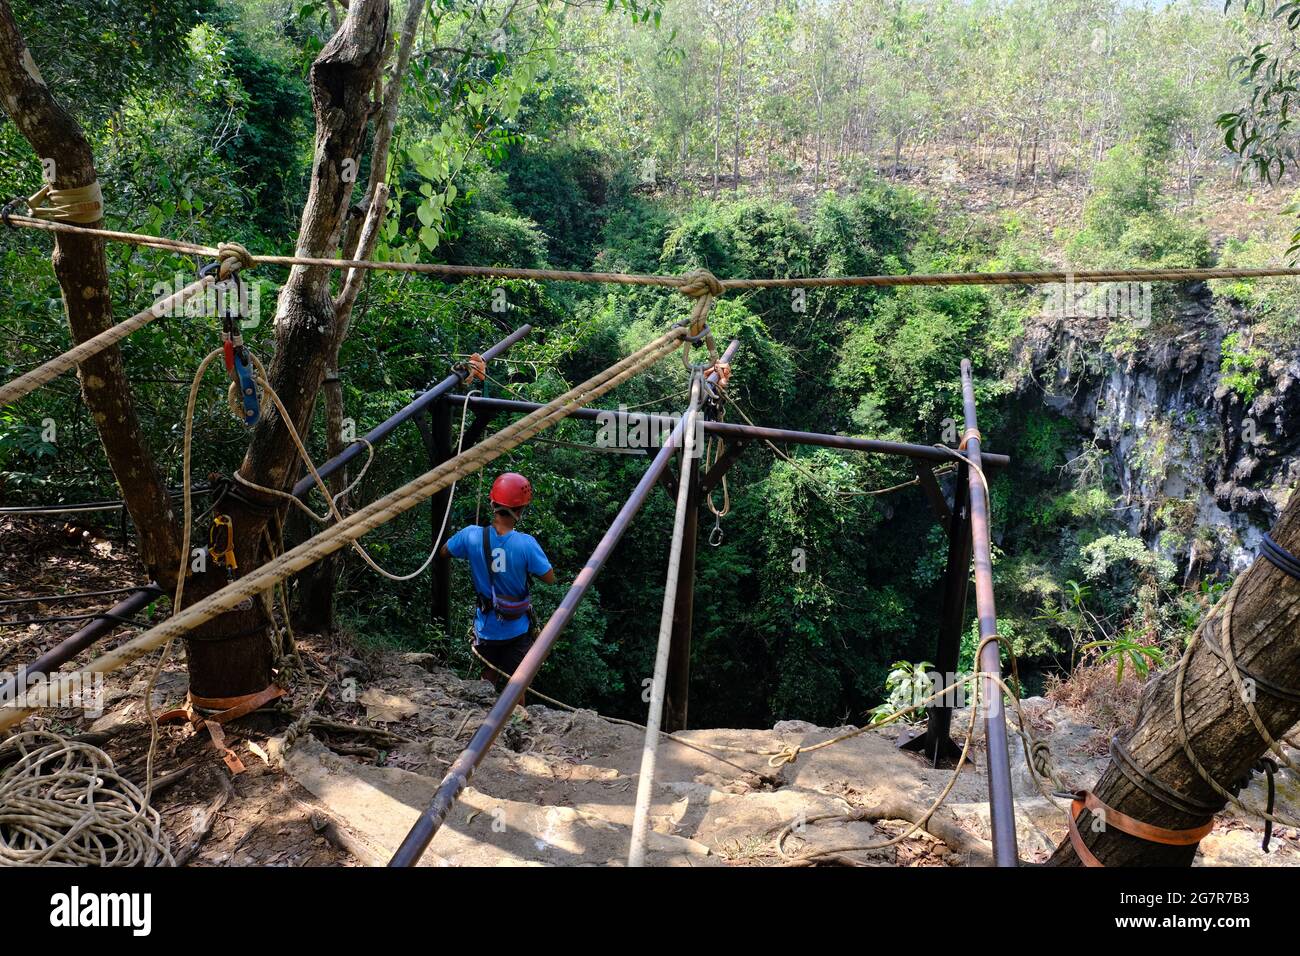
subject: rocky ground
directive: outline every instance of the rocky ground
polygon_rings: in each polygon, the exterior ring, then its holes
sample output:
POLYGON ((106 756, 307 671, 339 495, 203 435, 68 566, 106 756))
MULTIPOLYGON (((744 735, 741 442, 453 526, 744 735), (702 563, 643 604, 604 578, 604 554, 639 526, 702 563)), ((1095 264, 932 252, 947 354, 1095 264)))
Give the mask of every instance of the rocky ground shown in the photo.
MULTIPOLYGON (((207 738, 183 723, 161 727, 155 762, 156 803, 179 860, 195 866, 342 866, 382 864, 392 853, 494 701, 489 683, 456 675, 427 654, 358 650, 342 637, 299 637, 305 672, 295 678, 293 702, 227 726, 228 740, 247 769, 233 777, 207 738), (287 754, 281 744, 291 709, 319 696, 317 723, 287 754)), ((972 745, 973 766, 961 771, 944 806, 923 830, 883 850, 850 849, 883 842, 910 828, 953 777, 896 746, 908 727, 876 729, 773 769, 765 755, 720 751, 715 757, 666 739, 661 745, 652 812, 651 864, 674 866, 772 866, 791 862, 778 851, 777 837, 790 826, 783 848, 792 859, 817 850, 844 851, 818 857, 819 864, 890 866, 959 866, 989 862, 989 830, 981 738, 972 745)), ((627 854, 643 736, 637 728, 609 723, 589 711, 570 712, 532 703, 518 710, 425 855, 425 865, 621 865, 627 854)), ((118 586, 135 580, 134 562, 102 536, 68 527, 0 526, 0 548, 11 570, 21 550, 26 566, 4 583, 5 597, 48 591, 60 570, 85 566, 87 573, 61 577, 66 591, 118 586)), ((67 735, 90 733, 129 778, 143 783, 150 737, 143 696, 155 660, 147 659, 113 674, 105 682, 101 715, 52 711, 28 722, 67 735)), ((1090 786, 1105 765, 1106 737, 1065 704, 1034 697, 1023 703, 1033 734, 1048 741, 1059 775, 1068 786, 1090 786)), ((1200 865, 1300 865, 1300 833, 1280 827, 1269 855, 1261 853, 1259 825, 1229 811, 1201 845, 1200 865)), ((1036 786, 1013 739, 1018 841, 1023 860, 1041 863, 1065 833, 1065 817, 1036 786)), ((769 752, 813 745, 847 731, 787 720, 770 729, 695 729, 679 736, 694 745, 769 752)), ((10 669, 58 640, 77 624, 2 626, 53 609, 0 607, 0 660, 10 669)), ((187 687, 182 650, 163 669, 153 700, 159 711, 182 702, 187 687)), ((1283 813, 1300 808, 1300 789, 1283 782, 1279 796, 1283 813)), ((1264 788, 1258 779, 1244 799, 1262 806, 1264 788)), ((968 717, 959 711, 953 729, 964 731, 968 717)))

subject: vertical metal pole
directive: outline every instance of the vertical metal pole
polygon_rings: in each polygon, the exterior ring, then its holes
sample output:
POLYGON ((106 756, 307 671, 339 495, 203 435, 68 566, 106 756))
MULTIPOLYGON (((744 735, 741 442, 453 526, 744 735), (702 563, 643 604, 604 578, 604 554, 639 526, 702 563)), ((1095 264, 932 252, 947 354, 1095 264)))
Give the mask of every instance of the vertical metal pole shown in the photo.
MULTIPOLYGON (((431 624, 440 624, 448 637, 451 633, 451 559, 439 555, 434 557, 431 566, 431 581, 430 604, 431 624)), ((429 419, 432 441, 430 459, 430 466, 435 467, 449 460, 453 455, 451 432, 451 408, 447 401, 436 401, 430 410, 429 419)), ((448 504, 451 499, 451 488, 446 488, 436 493, 431 499, 431 545, 440 547, 439 536, 448 504)))
POLYGON ((667 686, 663 730, 670 733, 686 729, 690 678, 690 654, 693 623, 693 602, 697 549, 700 488, 700 473, 698 461, 687 462, 689 474, 686 496, 686 510, 679 574, 677 582, 670 643, 667 686))
MULTIPOLYGON (((964 440, 967 458, 973 466, 969 471, 970 510, 977 609, 981 642, 997 635, 996 614, 992 575, 990 517, 980 470, 982 463, 970 361, 963 359, 961 369, 966 430, 964 440)), ((1001 688, 988 677, 981 680, 981 696, 985 709, 984 722, 986 735, 991 827, 994 859, 998 867, 1018 867, 1017 846, 1007 738, 1001 688)), ((1000 676, 1000 647, 995 641, 984 646, 978 664, 980 672, 1000 676)))
MULTIPOLYGON (((935 665, 941 680, 935 690, 948 686, 955 678, 960 652, 960 643, 965 617, 972 556, 972 541, 969 502, 969 467, 963 462, 956 472, 951 518, 949 525, 949 543, 935 665)), ((950 737, 952 708, 950 700, 929 707, 926 733, 902 745, 906 749, 924 754, 933 766, 938 766, 941 760, 957 759, 961 751, 950 737)))

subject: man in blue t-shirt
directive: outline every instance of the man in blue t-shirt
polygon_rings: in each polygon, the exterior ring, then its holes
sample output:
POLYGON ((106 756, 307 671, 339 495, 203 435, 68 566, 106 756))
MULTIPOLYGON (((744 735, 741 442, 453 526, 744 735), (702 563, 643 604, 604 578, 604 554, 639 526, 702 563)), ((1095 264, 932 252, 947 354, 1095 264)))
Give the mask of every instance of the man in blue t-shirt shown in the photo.
MULTIPOLYGON (((535 577, 548 584, 555 582, 555 574, 549 561, 534 537, 514 529, 532 498, 531 483, 518 473, 503 473, 494 482, 489 496, 495 517, 489 525, 464 527, 449 539, 441 550, 442 556, 467 560, 478 597, 475 621, 475 647, 482 656, 506 675, 511 675, 522 661, 536 637, 535 619, 529 595, 529 578, 535 577)), ((485 668, 485 675, 500 693, 509 677, 485 668)))

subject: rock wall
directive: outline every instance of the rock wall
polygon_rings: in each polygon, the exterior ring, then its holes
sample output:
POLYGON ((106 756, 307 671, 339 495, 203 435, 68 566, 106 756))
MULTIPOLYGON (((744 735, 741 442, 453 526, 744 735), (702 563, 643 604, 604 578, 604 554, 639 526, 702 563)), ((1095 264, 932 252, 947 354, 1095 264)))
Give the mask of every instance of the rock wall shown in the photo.
POLYGON ((1116 510, 1131 532, 1180 566, 1189 578, 1210 571, 1241 571, 1258 553, 1260 537, 1276 519, 1300 476, 1300 355, 1267 351, 1258 391, 1248 400, 1224 384, 1222 352, 1224 337, 1233 332, 1253 342, 1249 317, 1198 284, 1185 291, 1159 290, 1149 311, 1108 309, 1087 303, 1081 308, 1047 308, 1029 324, 1023 342, 1017 390, 1023 398, 1037 397, 1076 424, 1104 455, 1118 489, 1116 510))

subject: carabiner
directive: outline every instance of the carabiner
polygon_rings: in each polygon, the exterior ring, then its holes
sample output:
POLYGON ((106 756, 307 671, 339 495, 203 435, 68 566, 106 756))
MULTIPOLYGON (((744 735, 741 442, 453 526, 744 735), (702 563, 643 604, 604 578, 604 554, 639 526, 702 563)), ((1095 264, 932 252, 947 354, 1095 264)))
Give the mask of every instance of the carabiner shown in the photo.
POLYGON ((233 545, 233 524, 231 518, 224 514, 217 514, 213 516, 209 534, 209 552, 214 562, 227 568, 228 575, 238 568, 233 545), (218 529, 224 531, 224 542, 220 544, 216 541, 218 529))
POLYGON ((723 542, 723 530, 721 524, 721 515, 715 515, 715 524, 709 535, 708 542, 710 546, 715 548, 720 546, 723 542))

